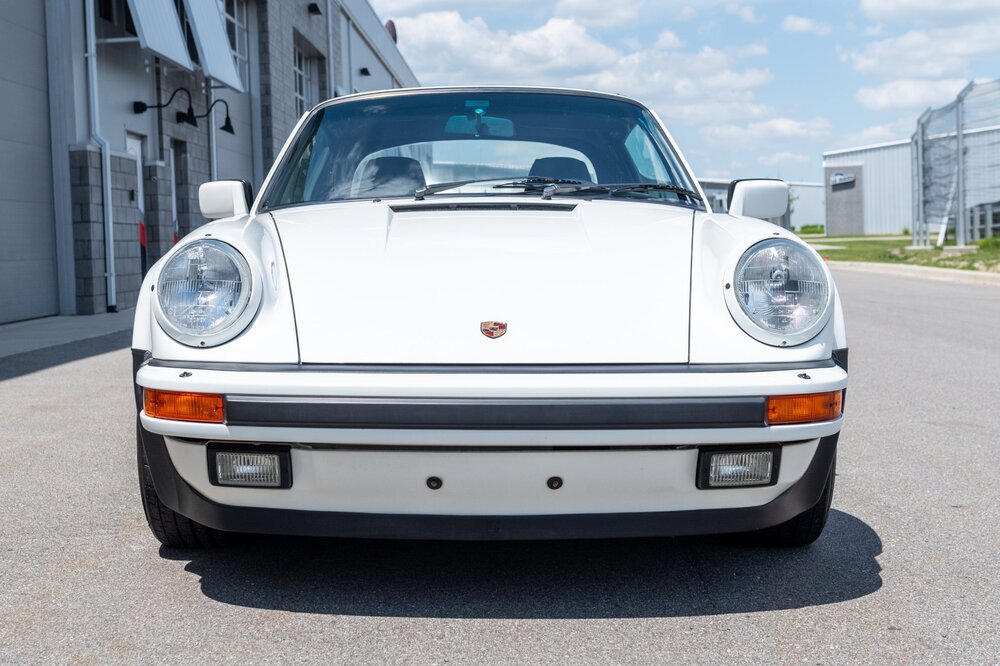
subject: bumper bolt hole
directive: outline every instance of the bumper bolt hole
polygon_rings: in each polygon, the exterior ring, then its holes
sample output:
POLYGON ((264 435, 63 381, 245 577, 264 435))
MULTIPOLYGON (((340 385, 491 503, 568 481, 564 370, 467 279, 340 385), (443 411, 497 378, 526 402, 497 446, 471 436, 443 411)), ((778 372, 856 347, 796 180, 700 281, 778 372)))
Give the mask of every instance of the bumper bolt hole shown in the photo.
POLYGON ((557 476, 553 476, 548 479, 546 483, 547 487, 552 490, 557 490, 561 488, 563 484, 562 478, 557 476))
POLYGON ((443 486, 443 482, 441 478, 435 476, 427 477, 426 483, 427 487, 432 490, 438 490, 443 486))

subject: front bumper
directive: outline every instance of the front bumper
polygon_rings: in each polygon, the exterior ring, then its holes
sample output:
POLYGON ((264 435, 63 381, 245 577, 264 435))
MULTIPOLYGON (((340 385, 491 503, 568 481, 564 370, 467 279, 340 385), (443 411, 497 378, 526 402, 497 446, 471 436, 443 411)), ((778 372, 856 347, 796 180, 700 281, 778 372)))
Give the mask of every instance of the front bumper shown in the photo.
POLYGON ((499 373, 279 370, 215 367, 180 368, 173 364, 138 363, 137 385, 156 389, 222 393, 226 400, 226 424, 205 424, 154 419, 140 412, 141 445, 153 471, 155 487, 165 505, 205 525, 226 531, 385 538, 483 539, 589 538, 720 533, 760 529, 788 520, 817 502, 832 468, 841 419, 815 424, 768 426, 764 418, 764 396, 843 389, 847 371, 833 363, 812 366, 694 372, 643 371, 499 373), (219 488, 208 481, 205 445, 209 443, 276 443, 290 448, 294 481, 291 489, 219 488), (756 444, 780 444, 783 457, 777 482, 769 487, 699 490, 694 484, 699 449, 756 444), (544 486, 548 475, 566 477, 566 486, 556 492, 544 486), (429 490, 422 482, 430 475, 445 477, 444 490, 429 490))
POLYGON ((452 515, 417 513, 379 513, 352 511, 323 511, 228 505, 211 500, 199 493, 179 475, 172 461, 163 436, 152 433, 140 426, 140 445, 149 463, 158 497, 166 506, 202 524, 223 531, 287 535, 370 538, 465 540, 565 539, 613 538, 717 534, 758 530, 782 523, 816 504, 833 470, 839 434, 821 438, 804 473, 776 498, 757 506, 676 511, 645 511, 515 515, 452 515))

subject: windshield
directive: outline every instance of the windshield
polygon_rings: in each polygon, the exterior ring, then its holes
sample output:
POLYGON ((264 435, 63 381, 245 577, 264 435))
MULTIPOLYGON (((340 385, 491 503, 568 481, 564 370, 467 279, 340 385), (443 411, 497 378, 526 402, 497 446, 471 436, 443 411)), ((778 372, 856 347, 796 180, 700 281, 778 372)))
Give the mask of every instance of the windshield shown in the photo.
MULTIPOLYGON (((416 189, 427 188, 456 194, 517 195, 510 182, 528 178, 555 180, 560 182, 611 185, 652 183, 669 187, 624 189, 616 194, 644 200, 701 205, 682 193, 695 187, 650 113, 632 102, 595 96, 536 92, 463 91, 393 95, 347 101, 320 108, 309 118, 283 159, 262 203, 265 209, 305 203, 414 196, 416 189), (443 183, 456 183, 454 187, 432 188, 443 183)), ((568 188, 556 192, 556 196, 610 196, 607 189, 568 188)), ((523 187, 521 194, 539 196, 538 187, 523 187)))

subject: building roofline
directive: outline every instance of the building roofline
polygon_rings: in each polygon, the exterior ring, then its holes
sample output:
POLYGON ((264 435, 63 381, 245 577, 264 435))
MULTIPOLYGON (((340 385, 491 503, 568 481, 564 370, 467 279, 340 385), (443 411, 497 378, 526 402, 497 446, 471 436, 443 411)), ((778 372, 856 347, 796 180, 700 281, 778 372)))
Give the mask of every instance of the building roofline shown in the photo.
MULTIPOLYGON (((736 178, 728 178, 724 179, 718 178, 697 178, 698 181, 704 185, 718 185, 726 188, 736 178)), ((795 181, 785 181, 789 186, 808 187, 824 187, 823 182, 795 181)))
MULTIPOLYGON (((419 81, 400 51, 396 42, 392 39, 384 25, 384 21, 367 0, 341 0, 339 9, 359 28, 359 35, 366 41, 373 52, 390 73, 392 77, 405 86, 412 82, 419 86, 419 81)), ((344 37, 350 40, 350 33, 344 37)), ((338 16, 333 20, 339 20, 338 16)), ((331 60, 334 54, 330 54, 331 60)))
POLYGON ((910 144, 913 141, 910 139, 897 140, 860 146, 856 147, 832 150, 823 152, 822 154, 824 158, 837 155, 876 149, 892 147, 910 144))

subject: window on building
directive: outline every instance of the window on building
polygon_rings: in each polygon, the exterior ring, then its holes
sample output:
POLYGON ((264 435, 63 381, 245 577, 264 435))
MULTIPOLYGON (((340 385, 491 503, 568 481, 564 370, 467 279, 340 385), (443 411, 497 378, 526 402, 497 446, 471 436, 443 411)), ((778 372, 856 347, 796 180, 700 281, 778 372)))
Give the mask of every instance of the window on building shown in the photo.
POLYGON ((200 61, 197 46, 194 37, 193 31, 189 22, 183 0, 174 0, 175 7, 178 15, 179 21, 184 33, 189 57, 193 63, 200 65, 200 61))
POLYGON ((301 48, 297 46, 294 49, 293 69, 294 87, 294 95, 297 115, 300 116, 317 103, 316 84, 314 73, 315 67, 315 61, 301 48))
POLYGON ((137 34, 130 11, 127 6, 126 0, 98 0, 98 14, 103 20, 107 21, 126 33, 133 36, 137 34))
POLYGON ((226 23, 226 31, 232 53, 244 88, 249 88, 249 58, 248 15, 247 0, 219 0, 219 5, 226 23))

